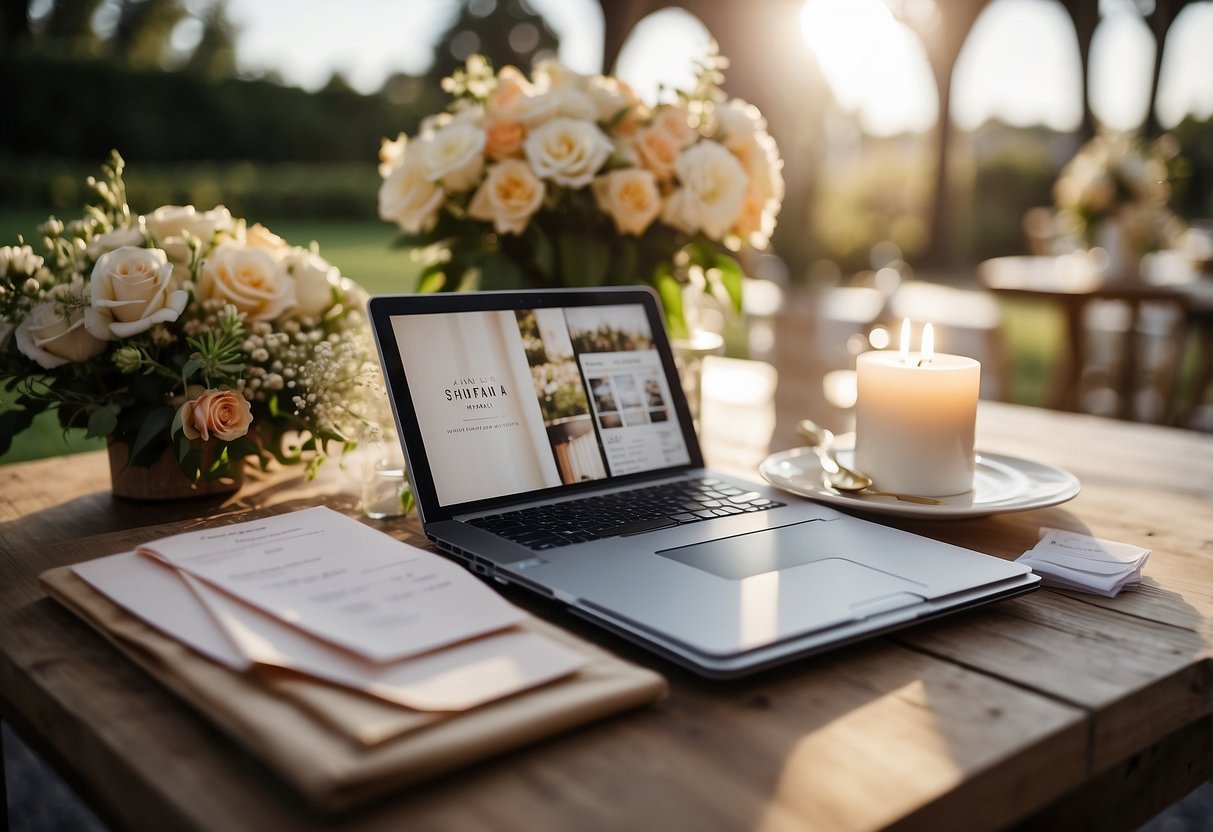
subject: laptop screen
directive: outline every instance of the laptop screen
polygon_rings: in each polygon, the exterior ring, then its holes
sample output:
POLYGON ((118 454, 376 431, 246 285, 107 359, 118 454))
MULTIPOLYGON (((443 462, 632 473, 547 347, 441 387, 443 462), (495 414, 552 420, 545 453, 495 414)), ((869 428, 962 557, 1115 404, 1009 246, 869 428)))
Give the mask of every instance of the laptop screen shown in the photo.
MULTIPOLYGON (((665 332, 655 331, 645 303, 606 303, 547 306, 522 303, 507 308, 387 315, 438 505, 447 507, 688 465, 694 460, 678 414, 681 390, 674 390, 658 345, 665 332)), ((407 437, 409 425, 404 413, 398 415, 407 437)), ((378 338, 385 340, 381 322, 376 323, 378 338)))

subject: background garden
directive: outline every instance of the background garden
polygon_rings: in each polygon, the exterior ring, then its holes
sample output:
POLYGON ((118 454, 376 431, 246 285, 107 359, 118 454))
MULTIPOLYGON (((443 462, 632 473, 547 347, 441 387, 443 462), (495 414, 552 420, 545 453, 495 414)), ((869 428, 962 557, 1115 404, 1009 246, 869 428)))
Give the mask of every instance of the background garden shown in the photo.
MULTIPOLYGON (((303 90, 271 72, 239 72, 235 50, 242 33, 222 0, 17 0, 0 11, 0 244, 13 244, 20 234, 36 245, 38 224, 50 213, 76 216, 86 197, 85 180, 115 147, 126 157, 129 199, 136 212, 167 204, 193 204, 201 210, 220 204, 296 243, 318 240, 326 258, 373 293, 409 291, 416 280, 409 252, 390 247, 396 230, 376 217, 377 155, 381 137, 415 133, 421 118, 446 106, 440 83, 473 50, 525 69, 558 49, 558 34, 526 0, 469 0, 450 3, 450 21, 434 39, 433 62, 423 74, 391 73, 375 92, 357 92, 339 71, 317 90, 303 90)), ((789 192, 774 243, 793 289, 838 280, 866 268, 874 245, 890 240, 919 274, 964 282, 982 258, 1025 252, 1021 219, 1030 207, 1050 204, 1057 172, 1093 127, 1086 115, 1078 131, 990 120, 971 130, 950 129, 942 141, 949 154, 941 163, 937 131, 875 136, 833 99, 819 72, 777 85, 755 83, 775 72, 758 43, 741 43, 744 28, 728 27, 721 5, 705 0, 678 4, 721 29, 722 50, 733 59, 739 90, 767 114, 789 172, 789 192), (939 164, 947 165, 946 246, 932 230, 939 164), (798 121, 779 120, 795 90, 798 121)), ((1015 402, 1040 404, 1059 336, 1058 322, 1037 307, 1005 306, 1015 402)), ((1185 163, 1175 191, 1176 209, 1186 217, 1213 217, 1213 122, 1190 115, 1171 127, 1185 163)), ((24 434, 0 463, 89 447, 79 436, 63 437, 52 420, 43 419, 39 430, 24 434)), ((634 16, 653 4, 602 1, 609 62, 634 16)), ((947 7, 971 26, 988 0, 966 0, 947 7)), ((747 14, 758 17, 780 4, 759 2, 747 14)), ((1069 11, 1099 7, 1099 3, 1059 3, 1069 11)), ((1185 7, 1211 4, 1167 4, 1171 20, 1185 7)), ((1151 116, 1146 131, 1161 129, 1151 116)))

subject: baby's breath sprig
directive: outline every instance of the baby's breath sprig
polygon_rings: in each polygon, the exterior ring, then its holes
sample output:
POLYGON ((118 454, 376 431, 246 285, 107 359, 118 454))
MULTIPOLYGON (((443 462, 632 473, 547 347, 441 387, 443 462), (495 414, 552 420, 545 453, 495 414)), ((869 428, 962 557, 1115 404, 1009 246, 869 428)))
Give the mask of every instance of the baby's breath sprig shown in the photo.
POLYGON ((470 103, 483 103, 495 89, 497 84, 496 78, 490 62, 483 55, 475 54, 468 58, 465 69, 455 69, 451 76, 443 79, 441 83, 442 89, 452 95, 455 99, 450 108, 456 111, 470 103))

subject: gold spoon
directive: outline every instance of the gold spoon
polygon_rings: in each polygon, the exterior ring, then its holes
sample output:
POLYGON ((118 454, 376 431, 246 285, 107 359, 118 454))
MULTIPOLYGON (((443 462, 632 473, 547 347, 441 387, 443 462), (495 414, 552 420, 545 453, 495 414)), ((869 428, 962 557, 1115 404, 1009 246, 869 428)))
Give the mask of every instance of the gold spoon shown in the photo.
POLYGON ((844 466, 838 462, 831 449, 834 439, 833 432, 805 418, 797 423, 797 431, 808 447, 814 451, 818 458, 822 468, 824 483, 837 491, 847 493, 862 493, 872 495, 893 497, 902 501, 927 505, 942 505, 943 501, 934 498, 875 490, 871 488, 873 480, 867 475, 844 466))

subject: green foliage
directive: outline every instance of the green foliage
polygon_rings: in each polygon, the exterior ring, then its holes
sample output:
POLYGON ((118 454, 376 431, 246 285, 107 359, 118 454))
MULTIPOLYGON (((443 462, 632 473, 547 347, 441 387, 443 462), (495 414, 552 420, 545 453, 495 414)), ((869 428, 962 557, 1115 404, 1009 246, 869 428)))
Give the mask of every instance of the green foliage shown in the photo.
POLYGON ((185 160, 250 160, 268 162, 357 161, 374 159, 382 134, 415 129, 419 112, 440 107, 441 94, 435 86, 413 90, 422 100, 397 104, 385 96, 365 96, 349 90, 330 89, 314 94, 262 80, 215 79, 194 73, 132 68, 114 61, 7 52, 0 54, 0 90, 20 90, 20 95, 5 96, 5 117, 0 122, 0 153, 22 158, 94 159, 104 157, 111 147, 121 147, 125 156, 142 168, 147 162, 185 160))
MULTIPOLYGON (((303 163, 204 162, 142 165, 125 175, 128 200, 136 211, 147 212, 159 206, 193 204, 201 210, 223 203, 237 215, 248 217, 327 219, 376 219, 375 193, 380 181, 373 165, 366 160, 358 163, 341 162, 303 163)), ((82 183, 91 166, 43 158, 0 157, 0 207, 74 211, 89 197, 82 183)))
POLYGON ((979 160, 976 171, 972 210, 965 213, 972 218, 970 258, 980 260, 996 256, 1022 253, 1024 249, 1023 216, 1030 208, 1052 204, 1052 186, 1057 174, 1046 148, 1024 144, 979 160))

